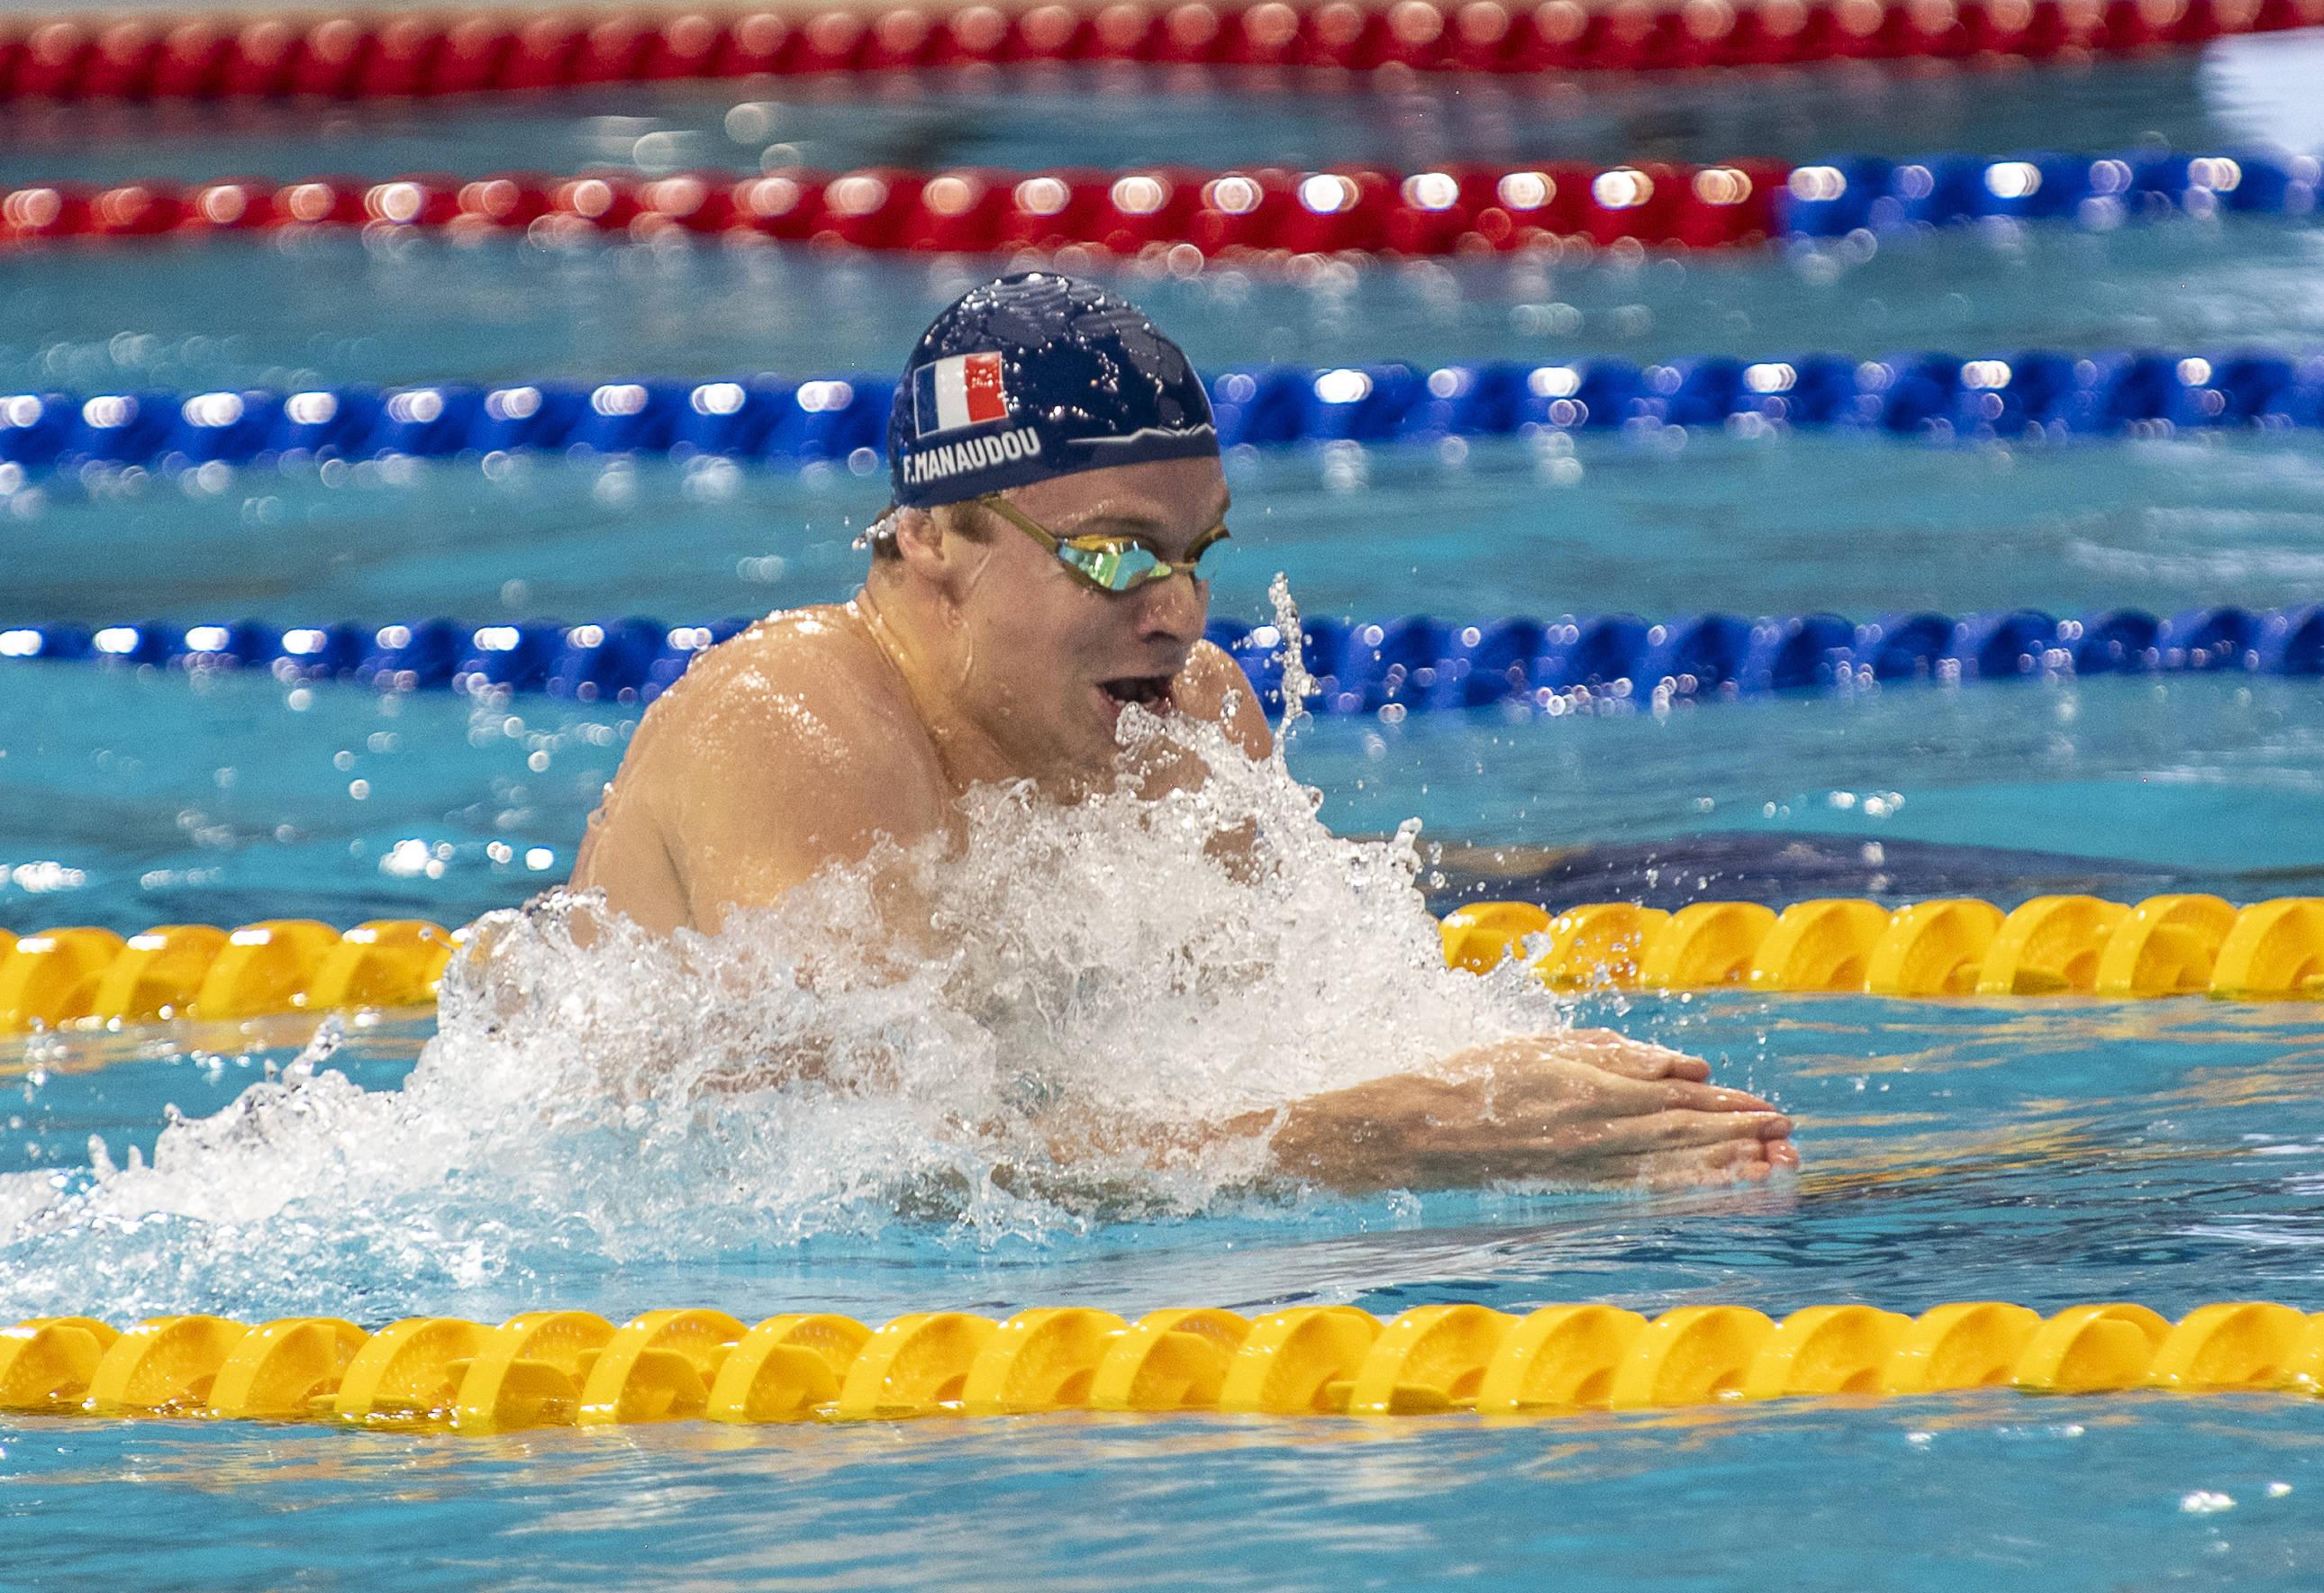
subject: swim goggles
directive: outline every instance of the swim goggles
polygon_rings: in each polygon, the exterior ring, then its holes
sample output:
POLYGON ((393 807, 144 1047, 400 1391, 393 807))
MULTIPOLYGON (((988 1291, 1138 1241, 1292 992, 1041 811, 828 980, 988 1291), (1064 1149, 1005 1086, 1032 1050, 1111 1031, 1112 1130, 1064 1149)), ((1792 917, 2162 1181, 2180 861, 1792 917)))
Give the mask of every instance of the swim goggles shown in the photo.
POLYGON ((1186 559, 1173 562, 1163 558, 1146 544, 1130 537, 1099 535, 1062 538, 1038 523, 998 493, 989 493, 973 500, 1001 516, 1050 551, 1070 573, 1099 590, 1119 594, 1183 572, 1196 580, 1205 579, 1198 566, 1204 554, 1231 535, 1223 521, 1198 536, 1186 559))

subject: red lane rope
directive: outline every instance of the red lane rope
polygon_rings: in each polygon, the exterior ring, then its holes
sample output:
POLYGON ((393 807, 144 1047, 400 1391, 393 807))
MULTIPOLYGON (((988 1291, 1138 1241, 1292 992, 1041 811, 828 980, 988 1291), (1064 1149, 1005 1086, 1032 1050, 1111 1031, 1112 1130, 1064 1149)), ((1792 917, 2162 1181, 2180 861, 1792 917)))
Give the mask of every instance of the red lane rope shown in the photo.
POLYGON ((185 186, 144 181, 102 189, 42 183, 0 192, 0 243, 16 247, 334 228, 438 232, 458 239, 520 235, 547 244, 595 238, 641 242, 678 233, 875 250, 979 253, 1085 249, 1116 256, 1157 258, 1187 248, 1207 256, 1377 252, 1410 255, 1489 253, 1586 244, 1702 247, 1762 242, 1773 229, 1775 198, 1790 173, 1781 163, 1747 161, 1718 166, 1465 166, 1407 174, 1356 167, 1315 173, 1259 167, 1218 174, 1163 167, 1132 173, 861 170, 839 175, 797 171, 761 176, 706 173, 650 178, 608 171, 574 176, 406 177, 383 181, 320 178, 284 184, 229 180, 185 186))
POLYGON ((1387 5, 1117 1, 1093 7, 1044 4, 1010 14, 989 5, 810 12, 641 11, 0 20, 0 98, 121 100, 300 97, 363 99, 761 75, 1031 62, 1383 69, 1516 73, 1776 64, 1844 59, 2032 57, 2195 43, 2223 34, 2324 24, 2324 0, 1393 0, 1387 5))

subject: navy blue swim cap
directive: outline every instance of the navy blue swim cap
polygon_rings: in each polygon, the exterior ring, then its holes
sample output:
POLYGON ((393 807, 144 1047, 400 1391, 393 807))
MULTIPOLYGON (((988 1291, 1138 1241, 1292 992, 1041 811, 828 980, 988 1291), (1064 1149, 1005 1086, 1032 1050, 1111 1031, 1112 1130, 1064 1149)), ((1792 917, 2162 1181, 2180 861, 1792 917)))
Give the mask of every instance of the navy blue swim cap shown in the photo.
POLYGON ((899 389, 890 425, 889 455, 896 504, 924 509, 1048 478, 1122 465, 1218 456, 1218 441, 1207 393, 1182 351, 1130 303, 1095 286, 1051 272, 1027 272, 973 289, 940 315, 919 340, 899 389))

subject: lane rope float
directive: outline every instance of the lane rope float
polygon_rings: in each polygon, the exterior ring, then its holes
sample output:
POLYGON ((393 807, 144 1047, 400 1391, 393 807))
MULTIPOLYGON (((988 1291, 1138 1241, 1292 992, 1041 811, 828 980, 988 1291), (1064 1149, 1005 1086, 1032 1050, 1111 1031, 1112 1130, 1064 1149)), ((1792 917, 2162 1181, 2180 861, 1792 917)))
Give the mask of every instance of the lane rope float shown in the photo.
MULTIPOLYGON (((1865 898, 1817 898, 1775 910, 1749 902, 1699 902, 1674 913, 1620 901, 1583 905, 1555 914, 1530 902, 1486 902, 1454 910, 1439 923, 1447 965, 1482 973, 1517 957, 1553 989, 1690 991, 1735 987, 1776 993, 1851 992, 1894 998, 2088 996, 2112 1000, 2204 994, 2222 999, 2324 999, 2324 898, 2284 898, 2238 907, 2209 895, 2174 893, 2128 905, 2085 896, 2039 896, 2010 911, 1975 898, 1934 898, 1892 910, 1865 898)), ((112 1028, 176 1019, 228 1021, 291 1013, 425 1007, 466 935, 420 920, 374 920, 343 933, 308 918, 275 918, 231 929, 196 924, 161 925, 126 939, 102 927, 55 927, 16 937, 0 929, 0 1036, 39 1029, 112 1028)))
POLYGON ((1032 1308, 1002 1321, 959 1312, 912 1312, 874 1328, 832 1313, 781 1313, 752 1325, 715 1309, 656 1309, 619 1326, 588 1311, 530 1311, 495 1327, 449 1318, 403 1318, 374 1333, 338 1317, 297 1317, 249 1325, 206 1314, 155 1317, 120 1330, 88 1315, 38 1318, 0 1330, 0 1413, 306 1421, 374 1430, 435 1429, 470 1433, 702 1420, 746 1424, 1024 1414, 1073 1411, 1371 1417, 1448 1413, 1548 1417, 1576 1411, 1696 1408, 1821 1395, 1867 1399, 2004 1387, 2034 1394, 2272 1392, 2324 1395, 2324 1318, 2264 1301, 2206 1303, 2175 1323, 2135 1303, 2074 1304, 2046 1318, 2015 1303, 1963 1301, 1910 1316, 1862 1304, 1812 1305, 1776 1320, 1747 1306, 1687 1304, 1651 1317, 1605 1304, 1555 1304, 1518 1316, 1472 1304, 1424 1304, 1385 1321, 1351 1306, 1302 1307, 1248 1317, 1215 1309, 1162 1309, 1131 1321, 1102 1309, 1032 1308))
MULTIPOLYGON (((1323 369, 1277 366, 1224 370, 1208 382, 1223 448, 1427 443, 1448 448, 1478 438, 1555 439, 1574 435, 1710 428, 1748 437, 1811 428, 1931 441, 2061 441, 2075 437, 2162 438, 2191 430, 2273 434, 2324 428, 2324 355, 2260 352, 2061 354, 2033 349, 1992 355, 1683 357, 1642 365, 1617 358, 1425 367, 1394 362, 1323 369)), ((488 457, 513 454, 719 457, 793 467, 838 462, 867 472, 877 467, 895 394, 892 380, 862 373, 805 379, 633 380, 244 390, 0 392, 0 485, 21 485, 32 472, 226 469, 333 459, 488 457)))
POLYGON ((466 934, 415 919, 375 919, 342 931, 310 918, 283 916, 231 928, 196 924, 161 925, 125 938, 106 928, 62 926, 18 936, 0 928, 0 1036, 41 1028, 136 1026, 177 1018, 230 1021, 298 1012, 408 1008, 433 1003, 439 978, 466 934))
POLYGON ((1392 4, 1130 4, 1038 5, 1010 13, 989 5, 778 13, 724 10, 229 16, 16 17, 0 25, 0 100, 126 101, 281 97, 366 100, 826 72, 870 72, 966 66, 1093 63, 1522 74, 1773 65, 1837 60, 2082 59, 2093 51, 2199 44, 2217 36, 2324 23, 2319 0, 1720 0, 1673 7, 1625 0, 1611 4, 1396 1, 1392 4))
POLYGON ((1221 172, 1171 167, 1126 172, 866 170, 854 171, 690 172, 661 177, 605 170, 566 177, 412 175, 380 180, 316 176, 276 184, 243 179, 185 184, 152 179, 106 187, 36 180, 0 191, 0 244, 15 248, 343 231, 439 234, 461 242, 516 235, 546 245, 696 236, 889 252, 1084 255, 1162 261, 1175 267, 1308 255, 1472 256, 1615 247, 1704 248, 1919 229, 1974 221, 2058 221, 2098 230, 2163 216, 2311 216, 2323 170, 2317 157, 2253 151, 2190 154, 2144 149, 2119 154, 1930 155, 1902 160, 1849 156, 1792 168, 1778 162, 1470 165, 1410 172, 1357 166, 1318 171, 1263 165, 1221 172))
POLYGON ((2038 896, 2008 911, 1978 898, 1932 898, 1892 910, 1865 898, 1821 898, 1794 903, 1779 912, 1754 903, 1700 901, 1673 913, 1622 902, 1583 905, 1555 915, 1531 902, 1480 903, 1449 913, 1439 924, 1447 963, 1481 973, 1516 957, 1554 989, 1689 991, 1736 987, 1774 992, 1845 992, 1894 998, 2086 996, 2112 1000, 2204 994, 2222 999, 2324 999, 2324 898, 2282 898, 2238 907, 2209 894, 2170 894, 2127 905, 2083 895, 2038 896))
MULTIPOLYGON (((1656 622, 1631 615, 1519 618, 1466 624, 1411 615, 1376 622, 1302 621, 1302 657, 1317 689, 1306 706, 1323 717, 1518 706, 1548 714, 1669 705, 1783 692, 1869 690, 1919 682, 1963 684, 2125 674, 2233 673, 2309 677, 2324 675, 2324 609, 2256 612, 2227 605, 2162 618, 2135 608, 2065 620, 2034 609, 1985 615, 1896 614, 1861 623, 1827 613, 1756 619, 1716 612, 1656 622)), ((625 705, 653 702, 703 651, 747 628, 741 618, 678 625, 635 616, 574 625, 545 620, 472 627, 442 618, 382 625, 278 626, 266 622, 0 626, 0 659, 193 671, 262 669, 283 683, 346 680, 381 691, 448 690, 475 696, 542 690, 556 697, 625 705)), ((1271 714, 1280 711, 1284 640, 1277 627, 1213 621, 1205 635, 1239 662, 1271 714)))

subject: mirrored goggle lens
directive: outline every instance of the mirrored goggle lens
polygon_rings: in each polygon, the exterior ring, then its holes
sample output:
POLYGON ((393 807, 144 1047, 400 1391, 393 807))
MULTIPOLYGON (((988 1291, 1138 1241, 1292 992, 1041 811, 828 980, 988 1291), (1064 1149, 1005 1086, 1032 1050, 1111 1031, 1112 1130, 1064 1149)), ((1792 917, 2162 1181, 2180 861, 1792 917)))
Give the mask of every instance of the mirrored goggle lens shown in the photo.
POLYGON ((1082 545, 1065 543, 1058 548, 1059 558, 1086 578, 1107 590, 1120 594, 1166 572, 1161 559, 1147 547, 1130 542, 1082 545))

